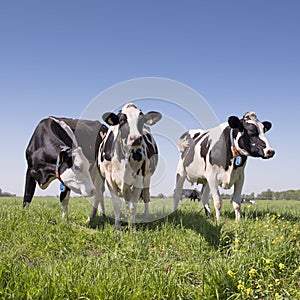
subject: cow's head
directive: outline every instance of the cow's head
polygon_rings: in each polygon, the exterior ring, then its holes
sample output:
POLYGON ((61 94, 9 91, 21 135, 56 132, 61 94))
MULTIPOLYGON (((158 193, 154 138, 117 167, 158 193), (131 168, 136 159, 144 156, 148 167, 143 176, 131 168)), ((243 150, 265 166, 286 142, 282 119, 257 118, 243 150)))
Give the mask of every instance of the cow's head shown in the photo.
POLYGON ((239 130, 235 130, 234 139, 234 145, 237 149, 240 154, 248 156, 257 157, 261 157, 267 159, 273 157, 275 153, 274 149, 270 145, 265 135, 265 133, 272 127, 271 123, 267 121, 261 122, 257 119, 255 112, 247 112, 242 119, 237 118, 239 117, 233 116, 229 117, 228 122, 229 126, 239 130))
POLYGON ((161 119, 162 115, 158 112, 151 111, 145 114, 142 113, 141 110, 136 107, 135 104, 129 103, 124 106, 121 111, 117 115, 112 112, 105 113, 102 117, 105 122, 110 125, 117 125, 119 137, 124 148, 127 153, 130 149, 140 147, 142 141, 142 137, 144 125, 152 125, 156 123, 161 119))
POLYGON ((60 178, 64 185, 66 186, 76 193, 81 194, 86 197, 94 196, 95 192, 95 187, 89 172, 89 162, 83 153, 81 147, 77 147, 73 149, 69 148, 61 149, 59 161, 60 178))

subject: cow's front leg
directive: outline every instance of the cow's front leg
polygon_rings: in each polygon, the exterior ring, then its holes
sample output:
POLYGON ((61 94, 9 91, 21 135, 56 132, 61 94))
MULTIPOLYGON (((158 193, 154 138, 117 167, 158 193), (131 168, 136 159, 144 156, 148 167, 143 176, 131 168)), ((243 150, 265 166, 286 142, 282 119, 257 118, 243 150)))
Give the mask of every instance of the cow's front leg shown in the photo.
POLYGON ((216 181, 215 180, 211 180, 207 183, 209 183, 209 186, 214 203, 215 210, 216 214, 216 222, 218 223, 220 219, 222 204, 222 199, 219 192, 218 187, 218 185, 216 181))
POLYGON ((201 199, 205 212, 205 213, 208 217, 212 217, 212 214, 210 209, 209 202, 210 189, 208 184, 203 184, 201 192, 201 199))
POLYGON ((120 216, 122 203, 117 193, 111 193, 113 205, 115 221, 115 229, 119 230, 121 227, 120 216))
POLYGON ((242 173, 237 181, 235 182, 234 187, 234 191, 232 199, 232 203, 235 213, 236 221, 239 222, 240 220, 241 214, 240 216, 241 201, 241 197, 242 189, 244 181, 244 174, 242 173))
POLYGON ((104 214, 104 202, 103 198, 104 190, 104 181, 100 176, 100 179, 95 181, 96 193, 94 197, 94 202, 93 207, 89 216, 86 222, 88 223, 90 222, 92 218, 94 218, 98 210, 100 216, 104 214))
POLYGON ((60 199, 62 206, 62 218, 66 218, 68 221, 68 207, 70 195, 70 189, 66 187, 65 186, 65 191, 61 192, 60 195, 60 199))
POLYGON ((144 188, 142 191, 142 193, 144 204, 144 215, 147 219, 149 216, 149 207, 150 197, 149 186, 148 188, 144 188))
POLYGON ((141 194, 142 189, 140 188, 134 187, 131 194, 130 209, 130 224, 131 228, 134 228, 135 226, 135 219, 137 210, 138 202, 139 199, 141 194))
POLYGON ((30 169, 27 169, 26 175, 25 188, 24 196, 23 201, 23 208, 28 207, 30 204, 34 194, 36 186, 36 182, 34 178, 32 177, 30 173, 30 169))
POLYGON ((150 192, 149 192, 151 176, 145 176, 144 181, 144 188, 142 190, 142 196, 144 203, 144 215, 147 219, 149 216, 149 208, 150 196, 150 192))
POLYGON ((91 176, 94 180, 94 184, 96 188, 96 192, 94 198, 96 200, 93 202, 97 204, 97 206, 94 205, 94 206, 98 211, 99 216, 101 216, 105 215, 104 199, 105 183, 105 179, 101 176, 96 164, 95 163, 91 171, 91 176))

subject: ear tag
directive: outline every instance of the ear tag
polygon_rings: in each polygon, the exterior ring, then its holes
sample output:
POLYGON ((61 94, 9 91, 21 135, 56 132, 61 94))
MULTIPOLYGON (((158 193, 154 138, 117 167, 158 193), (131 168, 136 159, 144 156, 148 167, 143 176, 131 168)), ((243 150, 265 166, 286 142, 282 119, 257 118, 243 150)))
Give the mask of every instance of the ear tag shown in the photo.
POLYGON ((235 159, 234 163, 236 166, 240 166, 242 162, 241 156, 237 156, 235 159))
POLYGON ((62 182, 60 185, 60 192, 65 192, 66 188, 64 184, 62 182))
POLYGON ((107 120, 108 124, 113 125, 113 122, 111 118, 110 118, 107 120))

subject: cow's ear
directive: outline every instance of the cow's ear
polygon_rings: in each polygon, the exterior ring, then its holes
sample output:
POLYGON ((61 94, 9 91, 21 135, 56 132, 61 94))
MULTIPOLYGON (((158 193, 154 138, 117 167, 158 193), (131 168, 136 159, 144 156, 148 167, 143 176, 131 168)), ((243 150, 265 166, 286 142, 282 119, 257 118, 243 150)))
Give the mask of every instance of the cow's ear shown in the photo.
POLYGON ((272 123, 268 121, 265 121, 261 123, 264 125, 264 132, 266 132, 270 130, 272 126, 272 123))
POLYGON ((115 114, 111 112, 107 112, 102 115, 102 119, 109 125, 110 125, 110 126, 119 124, 119 117, 115 114))
POLYGON ((149 112, 148 113, 144 115, 145 120, 145 124, 149 125, 153 125, 157 123, 162 117, 162 116, 159 112, 151 111, 149 112))
POLYGON ((228 119, 228 123, 231 128, 240 128, 241 126, 241 122, 239 118, 235 116, 230 116, 228 119))

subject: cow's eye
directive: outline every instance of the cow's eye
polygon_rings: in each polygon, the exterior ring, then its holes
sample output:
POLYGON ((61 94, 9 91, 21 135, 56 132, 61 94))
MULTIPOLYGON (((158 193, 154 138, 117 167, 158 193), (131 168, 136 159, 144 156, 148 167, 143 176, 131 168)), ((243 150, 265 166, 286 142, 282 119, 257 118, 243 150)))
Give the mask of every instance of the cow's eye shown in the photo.
POLYGON ((127 116, 124 114, 120 114, 119 119, 119 121, 120 127, 127 123, 127 116))
POLYGON ((252 125, 247 128, 247 132, 249 136, 257 136, 258 134, 258 133, 257 129, 255 125, 252 125))
POLYGON ((78 171, 80 171, 81 170, 80 166, 76 165, 74 165, 74 169, 78 171))

